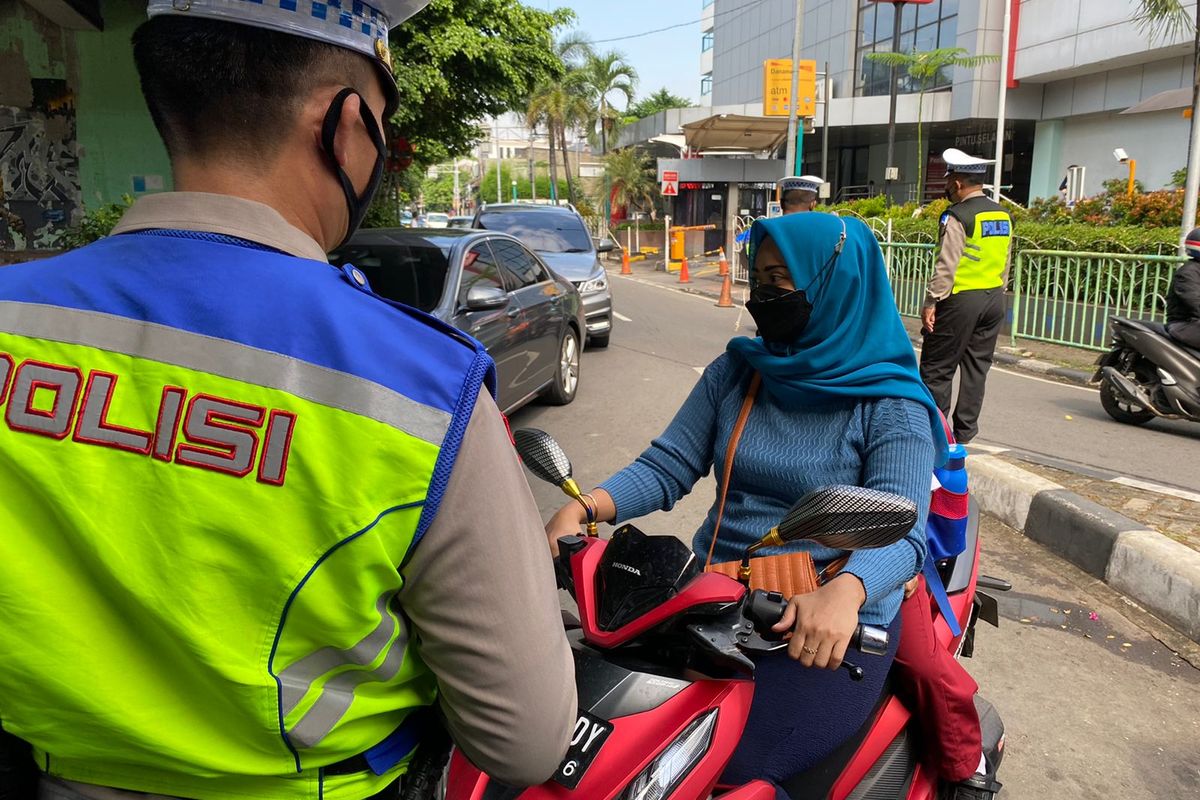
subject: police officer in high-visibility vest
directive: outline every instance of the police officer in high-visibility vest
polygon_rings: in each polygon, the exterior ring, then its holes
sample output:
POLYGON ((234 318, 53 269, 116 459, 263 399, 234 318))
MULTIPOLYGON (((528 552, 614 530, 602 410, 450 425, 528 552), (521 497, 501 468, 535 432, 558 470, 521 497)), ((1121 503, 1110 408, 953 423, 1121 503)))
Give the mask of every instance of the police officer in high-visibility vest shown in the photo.
POLYGON ((984 195, 983 184, 994 161, 973 157, 951 148, 942 154, 947 166, 945 194, 953 204, 941 218, 935 272, 929 283, 922 311, 923 343, 920 368, 922 377, 944 415, 951 419, 952 380, 957 369, 961 380, 952 418, 954 436, 959 443, 968 443, 978 434, 978 417, 983 403, 985 382, 1005 313, 1005 297, 1012 233, 1012 220, 1004 208, 984 195))
POLYGON ((784 215, 815 210, 819 199, 819 193, 824 182, 822 178, 811 175, 804 176, 793 176, 782 179, 780 183, 781 199, 781 208, 784 215))
POLYGON ((443 723, 463 754, 499 780, 525 786, 548 780, 566 751, 578 710, 572 664, 539 515, 495 402, 494 366, 481 345, 426 315, 379 298, 359 269, 330 266, 325 254, 350 237, 366 210, 384 167, 383 125, 399 98, 389 67, 388 30, 425 6, 426 1, 149 0, 150 19, 134 33, 134 56, 146 102, 171 157, 175 191, 139 198, 108 238, 61 256, 0 271, 0 725, 31 748, 45 799, 177 797, 205 800, 356 800, 397 797, 415 750, 443 723))

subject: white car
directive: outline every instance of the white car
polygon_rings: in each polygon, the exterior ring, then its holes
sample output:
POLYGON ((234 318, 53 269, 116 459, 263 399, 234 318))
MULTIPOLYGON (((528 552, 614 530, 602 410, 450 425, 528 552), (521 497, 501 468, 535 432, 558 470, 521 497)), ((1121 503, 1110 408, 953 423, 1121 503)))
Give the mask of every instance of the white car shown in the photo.
POLYGON ((444 213, 433 212, 426 215, 426 227, 431 228, 439 228, 443 229, 448 227, 450 218, 448 214, 444 213))

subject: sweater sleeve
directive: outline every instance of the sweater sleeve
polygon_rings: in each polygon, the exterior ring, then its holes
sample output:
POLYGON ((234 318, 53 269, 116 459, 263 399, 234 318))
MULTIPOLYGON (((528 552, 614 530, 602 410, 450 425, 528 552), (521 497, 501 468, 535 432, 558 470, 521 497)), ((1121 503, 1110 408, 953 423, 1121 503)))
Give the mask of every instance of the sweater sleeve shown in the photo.
POLYGON ((615 524, 643 516, 657 510, 670 510, 678 500, 690 492, 695 483, 707 474, 713 463, 719 388, 731 377, 732 363, 727 353, 709 365, 665 431, 631 464, 599 485, 612 496, 616 509, 615 524))
POLYGON ((927 550, 925 528, 930 500, 934 453, 928 413, 921 405, 911 400, 885 399, 865 406, 865 450, 863 460, 862 486, 907 497, 917 504, 918 522, 905 538, 887 547, 870 550, 859 550, 851 554, 845 570, 860 578, 866 591, 866 603, 871 603, 898 589, 921 569, 927 550))

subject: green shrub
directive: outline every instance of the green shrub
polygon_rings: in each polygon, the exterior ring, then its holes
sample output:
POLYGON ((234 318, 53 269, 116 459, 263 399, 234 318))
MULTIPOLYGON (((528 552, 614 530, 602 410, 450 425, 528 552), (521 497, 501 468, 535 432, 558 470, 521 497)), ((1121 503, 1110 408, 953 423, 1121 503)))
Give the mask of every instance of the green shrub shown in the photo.
POLYGON ((64 234, 62 240, 63 245, 68 248, 80 247, 98 240, 108 235, 135 200, 132 196, 124 194, 120 201, 101 205, 93 209, 86 209, 79 222, 64 234))

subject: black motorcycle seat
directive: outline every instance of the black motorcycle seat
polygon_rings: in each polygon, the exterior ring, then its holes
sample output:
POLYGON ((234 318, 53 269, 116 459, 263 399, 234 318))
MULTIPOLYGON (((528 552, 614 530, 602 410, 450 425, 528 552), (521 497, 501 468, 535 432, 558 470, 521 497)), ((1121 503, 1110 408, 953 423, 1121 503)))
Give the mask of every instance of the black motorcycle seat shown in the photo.
POLYGON ((1200 359, 1200 350, 1190 347, 1171 336, 1165 324, 1160 322, 1148 320, 1135 320, 1123 318, 1114 318, 1114 322, 1133 328, 1139 328, 1166 338, 1173 344, 1195 358, 1200 359))

